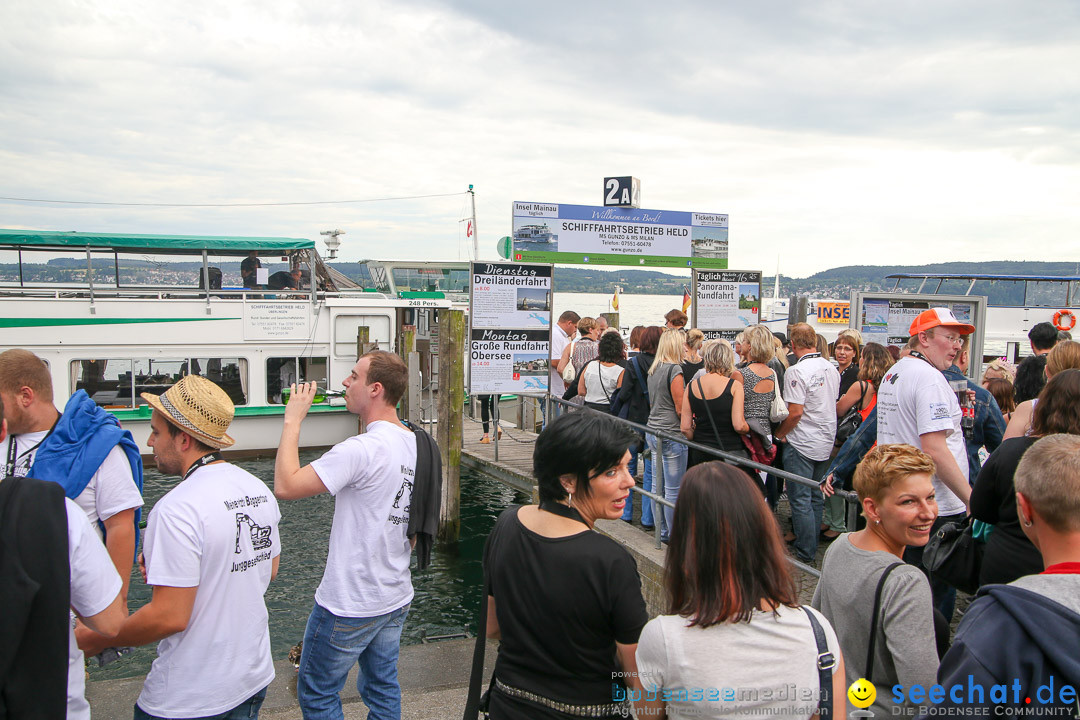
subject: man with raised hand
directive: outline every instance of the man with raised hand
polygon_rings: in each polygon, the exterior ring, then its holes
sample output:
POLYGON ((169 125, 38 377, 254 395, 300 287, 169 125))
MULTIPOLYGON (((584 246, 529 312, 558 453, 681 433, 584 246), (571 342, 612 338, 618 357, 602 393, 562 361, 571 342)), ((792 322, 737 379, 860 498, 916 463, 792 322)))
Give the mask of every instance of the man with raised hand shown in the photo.
POLYGON ((305 720, 343 719, 339 694, 353 665, 359 662, 357 688, 373 720, 400 719, 401 701, 397 665, 401 632, 413 595, 410 568, 410 513, 417 513, 413 490, 417 472, 417 438, 397 417, 396 406, 406 389, 408 372, 404 362, 394 353, 377 350, 363 354, 344 383, 346 407, 364 421, 366 432, 346 439, 311 464, 301 467, 298 452, 300 428, 317 390, 314 383, 295 384, 285 411, 283 432, 275 463, 275 494, 282 500, 297 499, 328 492, 336 497, 326 566, 305 631, 296 692, 305 720))
MULTIPOLYGON (((963 345, 963 336, 974 332, 974 326, 958 321, 949 308, 930 308, 916 317, 909 329, 914 349, 890 368, 883 378, 878 392, 877 411, 877 440, 879 444, 905 443, 919 448, 932 457, 937 470, 932 479, 939 511, 932 533, 944 524, 964 518, 971 489, 968 482, 969 464, 958 399, 943 372, 952 366, 963 345)), ((947 619, 951 618, 955 599, 955 590, 940 580, 931 580, 935 606, 947 619)), ((923 548, 908 548, 904 556, 905 561, 921 566, 923 548)))
MULTIPOLYGON (((274 674, 264 593, 278 570, 281 549, 278 528, 280 517, 276 500, 264 483, 248 472, 224 461, 218 451, 235 443, 226 433, 235 413, 233 403, 222 389, 203 376, 187 375, 161 395, 142 394, 153 409, 149 441, 160 473, 181 476, 181 482, 158 501, 149 515, 143 550, 145 580, 153 589, 152 600, 126 619, 116 640, 132 647, 158 641, 158 656, 148 674, 134 710, 134 720, 174 718, 256 718, 274 674)), ((92 648, 100 644, 92 632, 80 637, 80 646, 92 648)))

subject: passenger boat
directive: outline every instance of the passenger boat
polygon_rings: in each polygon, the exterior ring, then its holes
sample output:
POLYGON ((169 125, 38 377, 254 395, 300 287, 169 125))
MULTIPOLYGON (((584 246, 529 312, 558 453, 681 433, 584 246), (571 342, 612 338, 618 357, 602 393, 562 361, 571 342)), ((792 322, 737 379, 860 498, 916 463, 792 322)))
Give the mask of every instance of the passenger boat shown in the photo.
MULTIPOLYGON (((369 343, 397 352, 402 327, 410 326, 424 366, 431 368, 439 309, 451 307, 443 297, 404 298, 365 289, 321 261, 313 240, 292 238, 106 234, 0 230, 0 351, 19 346, 35 353, 48 364, 53 380, 54 401, 60 409, 79 388, 123 423, 143 448, 149 434, 150 408, 139 394, 162 392, 186 373, 199 373, 217 382, 236 403, 236 416, 229 433, 237 441, 232 451, 249 454, 272 452, 278 445, 284 409, 282 392, 291 382, 314 381, 321 388, 339 389, 357 360, 359 330, 365 327, 369 343), (235 265, 254 250, 265 265, 272 257, 316 280, 300 291, 242 287, 235 265)), ((318 398, 301 432, 301 447, 326 447, 357 432, 357 418, 345 409, 343 400, 325 395, 318 398)))

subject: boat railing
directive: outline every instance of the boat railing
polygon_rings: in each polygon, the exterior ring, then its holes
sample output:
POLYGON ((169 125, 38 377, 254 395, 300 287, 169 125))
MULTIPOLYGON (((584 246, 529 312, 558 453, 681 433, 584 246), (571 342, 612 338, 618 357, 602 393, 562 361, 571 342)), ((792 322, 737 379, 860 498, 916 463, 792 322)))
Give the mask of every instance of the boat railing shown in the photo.
POLYGON ((185 287, 138 286, 108 287, 77 285, 60 285, 51 283, 39 285, 12 285, 0 284, 0 297, 13 297, 37 299, 84 299, 89 300, 106 299, 155 300, 228 300, 251 301, 284 300, 311 302, 328 298, 361 298, 377 300, 391 299, 388 295, 379 292, 343 291, 315 291, 314 296, 311 290, 229 289, 205 289, 185 287))

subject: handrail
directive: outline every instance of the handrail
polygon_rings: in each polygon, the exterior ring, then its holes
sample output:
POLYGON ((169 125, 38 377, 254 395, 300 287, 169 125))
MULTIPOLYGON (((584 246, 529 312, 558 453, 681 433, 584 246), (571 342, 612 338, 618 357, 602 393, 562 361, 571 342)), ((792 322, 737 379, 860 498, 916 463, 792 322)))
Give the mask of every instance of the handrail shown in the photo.
MULTIPOLYGON (((662 452, 662 442, 677 442, 691 448, 717 457, 730 464, 767 472, 772 475, 819 490, 821 486, 812 479, 766 465, 688 440, 682 435, 652 428, 590 408, 573 404, 549 393, 545 399, 550 403, 555 403, 576 411, 587 411, 605 415, 635 430, 648 433, 658 438, 657 452, 662 452)), ((845 501, 847 525, 853 528, 857 516, 859 503, 857 494, 851 491, 836 489, 834 493, 845 501)), ((654 477, 654 493, 634 486, 633 491, 652 500, 660 505, 673 508, 674 504, 656 493, 663 493, 663 477, 654 477)), ((788 561, 798 569, 819 579, 821 571, 788 555, 788 561)), ((654 526, 655 548, 661 549, 661 528, 664 520, 662 511, 654 526)), ((663 463, 659 463, 662 475, 663 463)))

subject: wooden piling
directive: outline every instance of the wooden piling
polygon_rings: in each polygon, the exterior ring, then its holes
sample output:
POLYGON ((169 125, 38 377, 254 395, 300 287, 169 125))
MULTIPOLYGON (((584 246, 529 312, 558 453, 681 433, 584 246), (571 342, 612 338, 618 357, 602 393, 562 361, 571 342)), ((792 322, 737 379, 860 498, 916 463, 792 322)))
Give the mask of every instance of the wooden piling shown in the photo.
POLYGON ((462 445, 465 372, 464 361, 467 324, 463 310, 441 310, 439 325, 439 380, 437 439, 441 454, 444 474, 440 515, 439 540, 456 542, 460 535, 460 472, 462 445))

